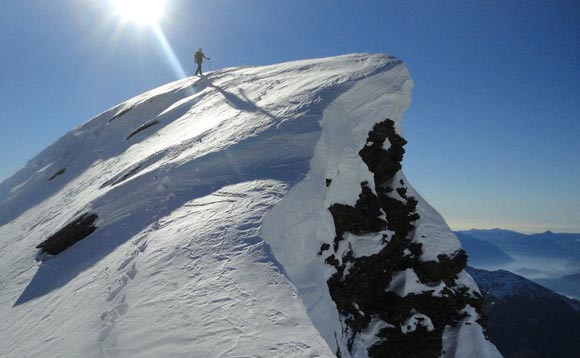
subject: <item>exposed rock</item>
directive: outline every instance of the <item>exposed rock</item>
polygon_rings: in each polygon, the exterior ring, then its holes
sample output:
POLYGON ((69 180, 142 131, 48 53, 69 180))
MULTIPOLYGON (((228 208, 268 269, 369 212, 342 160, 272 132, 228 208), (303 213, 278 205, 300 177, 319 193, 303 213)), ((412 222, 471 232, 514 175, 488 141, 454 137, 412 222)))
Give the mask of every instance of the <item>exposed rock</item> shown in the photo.
POLYGON ((405 151, 403 147, 407 142, 404 138, 397 134, 394 128, 394 122, 388 119, 375 125, 373 129, 369 134, 367 144, 359 153, 360 156, 367 165, 370 171, 374 173, 376 187, 383 187, 387 181, 391 180, 394 176, 401 168, 401 163, 405 151), (383 146, 386 139, 391 143, 389 149, 385 150, 383 146))
POLYGON ((66 169, 67 168, 63 168, 57 172, 48 179, 48 181, 52 181, 54 179, 58 176, 65 173, 66 169))
POLYGON ((157 120, 152 120, 148 122, 147 122, 139 127, 131 133, 130 132, 129 136, 125 139, 128 140, 135 135, 142 131, 155 125, 159 123, 159 121, 157 120))
POLYGON ((132 109, 134 109, 131 107, 127 107, 117 113, 112 117, 108 120, 109 123, 118 118, 124 114, 128 112, 132 109))
POLYGON ((387 223, 380 218, 381 212, 381 207, 378 198, 372 192, 368 186, 367 182, 361 183, 362 191, 357 202, 354 207, 342 204, 334 204, 329 209, 334 219, 336 235, 334 242, 335 251, 337 250, 339 242, 343 239, 343 235, 348 232, 358 235, 361 235, 373 232, 378 232, 387 228, 387 223))
POLYGON ((468 288, 456 286, 455 280, 466 264, 467 256, 462 249, 451 255, 438 255, 438 261, 421 262, 422 244, 413 241, 414 222, 420 219, 416 211, 418 201, 408 194, 404 182, 393 180, 401 167, 406 141, 395 132, 393 121, 388 119, 375 125, 368 137, 367 143, 359 154, 375 177, 374 193, 367 182, 361 183, 361 192, 355 205, 334 204, 328 208, 334 220, 336 234, 332 247, 326 243, 321 246, 319 256, 330 250, 325 259, 326 264, 333 266, 337 271, 327 281, 330 293, 347 327, 349 351, 353 348, 355 338, 374 320, 383 321, 387 326, 379 331, 377 342, 368 349, 369 357, 439 357, 442 352, 442 335, 446 325, 455 326, 468 315, 463 311, 468 304, 480 311, 482 301, 481 296, 468 292, 468 288), (346 250, 343 243, 346 232, 359 236, 375 233, 382 235, 382 246, 375 255, 355 257, 350 241, 346 250), (410 269, 417 275, 418 282, 412 283, 430 288, 402 296, 387 290, 395 274, 410 269), (406 327, 406 322, 420 312, 421 318, 416 321, 429 320, 429 326, 418 324, 414 328, 406 327), (391 144, 388 149, 383 149, 386 141, 391 144))
POLYGON ((94 225, 98 217, 97 214, 93 214, 85 213, 70 223, 46 240, 41 243, 36 247, 41 249, 45 253, 52 255, 55 255, 63 251, 69 247, 93 233, 98 228, 94 225))
POLYGON ((457 250, 452 257, 445 255, 438 255, 438 261, 434 261, 420 262, 414 269, 422 283, 442 281, 449 286, 455 285, 455 277, 467 266, 467 256, 464 250, 457 250))
POLYGON ((107 186, 113 186, 122 182, 128 179, 133 176, 141 170, 141 165, 139 164, 131 167, 125 170, 124 171, 108 180, 100 186, 101 189, 107 186))

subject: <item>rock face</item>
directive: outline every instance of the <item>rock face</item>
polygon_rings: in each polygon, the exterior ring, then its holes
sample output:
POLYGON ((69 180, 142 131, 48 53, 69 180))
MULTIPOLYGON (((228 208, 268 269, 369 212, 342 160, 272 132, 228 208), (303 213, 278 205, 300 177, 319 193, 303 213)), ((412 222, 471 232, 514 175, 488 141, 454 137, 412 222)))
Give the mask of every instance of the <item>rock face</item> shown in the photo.
POLYGON ((39 244, 36 248, 40 248, 43 252, 51 255, 55 255, 87 237, 97 229, 95 223, 98 218, 97 214, 85 213, 61 229, 46 240, 39 244))
POLYGON ((330 294, 348 328, 348 348, 352 353, 354 339, 369 327, 372 321, 382 321, 384 326, 377 333, 378 341, 368 349, 369 357, 439 357, 442 353, 443 332, 446 326, 456 326, 469 315, 461 310, 470 305, 480 315, 482 299, 480 295, 456 284, 457 275, 465 268, 467 257, 462 249, 450 255, 439 254, 438 261, 421 262, 422 244, 414 241, 410 233, 414 228, 414 222, 420 218, 416 211, 417 199, 407 194, 407 188, 403 180, 395 181, 395 175, 401 168, 406 141, 395 132, 393 121, 389 119, 376 124, 368 136, 367 145, 359 151, 359 155, 374 175, 375 186, 370 188, 368 182, 361 183, 361 193, 355 206, 333 204, 329 209, 334 220, 336 235, 332 245, 322 244, 321 254, 330 249, 330 255, 325 258, 325 262, 337 269, 328 281, 330 294), (379 236, 382 249, 374 255, 356 257, 350 242, 344 247, 346 232, 359 237, 352 240, 364 240, 363 235, 374 234, 379 236), (403 295, 394 280, 403 272, 409 273, 419 281, 404 284, 421 284, 435 289, 403 295), (391 145, 385 150, 385 143, 391 145))

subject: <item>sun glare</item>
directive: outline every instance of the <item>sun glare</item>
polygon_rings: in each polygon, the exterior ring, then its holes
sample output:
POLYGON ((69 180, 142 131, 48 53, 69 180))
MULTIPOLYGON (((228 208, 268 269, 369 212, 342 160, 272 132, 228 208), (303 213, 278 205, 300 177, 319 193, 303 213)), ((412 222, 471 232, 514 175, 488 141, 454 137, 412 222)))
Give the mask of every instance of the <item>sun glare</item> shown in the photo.
POLYGON ((117 14, 122 17, 123 21, 133 22, 139 25, 156 25, 161 18, 164 12, 166 4, 166 0, 112 0, 117 14))

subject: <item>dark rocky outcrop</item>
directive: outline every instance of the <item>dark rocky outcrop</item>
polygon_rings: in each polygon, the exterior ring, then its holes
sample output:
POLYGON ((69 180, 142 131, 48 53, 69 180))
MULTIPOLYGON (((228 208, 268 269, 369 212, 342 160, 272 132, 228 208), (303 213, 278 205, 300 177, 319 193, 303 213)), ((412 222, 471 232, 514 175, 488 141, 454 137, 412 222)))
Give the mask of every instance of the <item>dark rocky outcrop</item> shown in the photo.
POLYGON ((48 181, 52 181, 54 179, 58 176, 64 174, 66 170, 66 168, 63 168, 51 176, 48 180, 48 181))
POLYGON ((362 235, 381 231, 387 228, 387 223, 380 218, 381 212, 381 207, 378 198, 372 192, 368 186, 367 182, 361 183, 362 191, 357 202, 354 207, 342 204, 334 204, 329 208, 334 220, 336 235, 334 242, 334 250, 338 250, 339 242, 343 239, 343 235, 348 232, 358 235, 362 235))
POLYGON ((407 141, 395 132, 394 122, 388 119, 382 122, 377 123, 369 134, 367 144, 359 153, 360 156, 366 164, 370 171, 374 173, 375 185, 378 187, 382 187, 393 178, 396 173, 402 168, 401 164, 405 150, 403 148, 407 141), (386 150, 382 147, 387 138, 390 143, 390 147, 386 150))
POLYGON ((97 214, 85 213, 67 225, 37 246, 36 247, 41 249, 45 253, 52 255, 56 255, 81 240, 87 237, 97 229, 95 223, 98 217, 97 214))
POLYGON ((128 107, 124 109, 115 114, 114 116, 109 119, 109 123, 116 119, 125 114, 134 108, 132 107, 128 107))
POLYGON ((420 219, 416 211, 417 199, 408 195, 405 183, 394 179, 401 167, 406 141, 396 133, 393 121, 388 119, 375 125, 368 137, 367 145, 358 153, 374 175, 375 182, 374 193, 367 182, 361 183, 361 192, 355 205, 334 204, 328 208, 334 219, 336 235, 332 246, 326 243, 321 246, 319 255, 326 254, 325 262, 335 268, 336 272, 327 282, 331 296, 348 327, 348 349, 352 349, 356 335, 368 327, 372 320, 379 319, 391 325, 381 330, 378 335, 379 341, 368 350, 369 357, 440 357, 442 350, 442 336, 445 325, 455 326, 468 315, 461 312, 467 304, 479 309, 482 303, 481 296, 471 294, 466 287, 458 288, 455 283, 456 275, 464 269, 467 259, 465 252, 460 250, 451 255, 439 255, 438 261, 421 262, 422 244, 413 241, 414 222, 420 219), (382 249, 374 255, 356 258, 350 246, 337 257, 342 242, 346 233, 361 235, 372 233, 382 234, 382 249), (402 297, 395 293, 386 290, 396 273, 409 269, 413 269, 421 283, 429 287, 439 287, 442 282, 447 286, 435 296, 435 290, 426 290, 418 294, 412 293, 402 297), (418 313, 425 315, 430 319, 429 329, 424 325, 418 325, 411 331, 404 332, 401 328, 409 318, 418 313), (383 145, 388 140, 390 148, 385 150, 383 145))
POLYGON ((125 170, 124 171, 108 180, 100 186, 101 189, 107 186, 113 186, 125 181, 133 176, 141 170, 141 165, 139 164, 131 167, 125 170))
POLYGON ((159 121, 157 120, 152 120, 148 122, 147 122, 139 127, 137 129, 130 133, 126 140, 128 140, 135 135, 155 125, 159 124, 159 121))

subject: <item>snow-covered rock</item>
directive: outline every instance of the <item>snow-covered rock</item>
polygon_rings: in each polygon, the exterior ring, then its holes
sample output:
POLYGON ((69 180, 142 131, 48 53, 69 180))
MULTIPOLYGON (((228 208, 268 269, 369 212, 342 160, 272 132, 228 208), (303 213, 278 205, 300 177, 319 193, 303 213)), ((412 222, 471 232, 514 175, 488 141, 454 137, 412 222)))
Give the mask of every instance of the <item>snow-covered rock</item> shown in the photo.
POLYGON ((371 357, 394 356, 495 357, 500 355, 479 326, 479 290, 464 269, 466 255, 440 215, 413 190, 400 170, 403 153, 402 116, 409 104, 412 82, 404 65, 397 59, 382 55, 355 54, 331 58, 291 62, 272 66, 224 69, 200 78, 187 78, 149 91, 103 113, 62 137, 0 186, 0 344, 2 357, 371 357))

